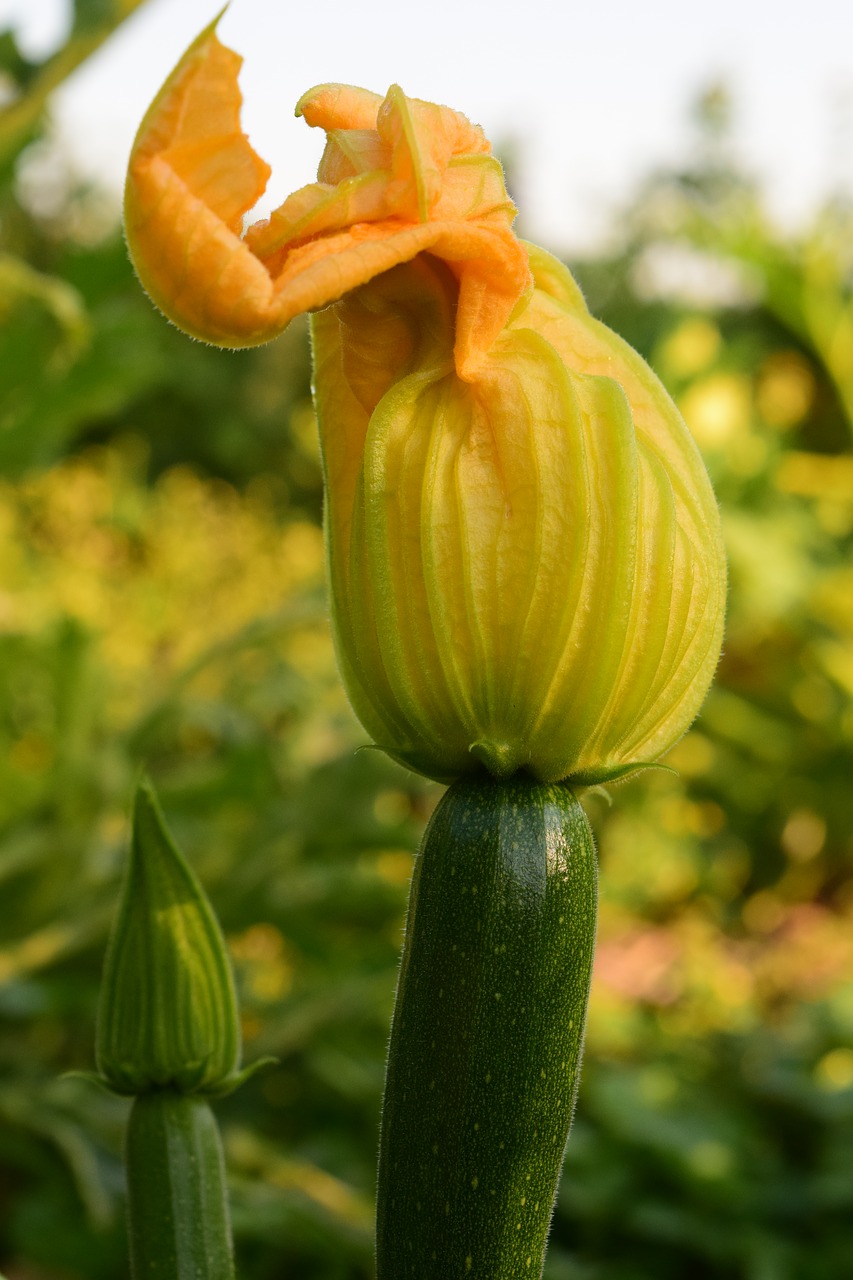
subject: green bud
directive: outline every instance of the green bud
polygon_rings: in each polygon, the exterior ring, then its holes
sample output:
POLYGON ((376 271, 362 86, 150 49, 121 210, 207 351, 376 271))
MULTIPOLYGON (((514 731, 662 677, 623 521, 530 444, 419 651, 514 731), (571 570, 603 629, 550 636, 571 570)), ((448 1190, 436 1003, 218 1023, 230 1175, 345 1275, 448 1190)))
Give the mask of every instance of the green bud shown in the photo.
POLYGON ((151 784, 143 779, 137 790, 134 806, 131 852, 120 909, 107 953, 101 990, 96 1043, 97 1066, 105 1083, 119 1093, 137 1094, 169 1086, 183 1093, 222 1093, 238 1082, 236 1073, 240 1057, 240 1032, 232 972, 221 930, 200 884, 170 836, 151 784))

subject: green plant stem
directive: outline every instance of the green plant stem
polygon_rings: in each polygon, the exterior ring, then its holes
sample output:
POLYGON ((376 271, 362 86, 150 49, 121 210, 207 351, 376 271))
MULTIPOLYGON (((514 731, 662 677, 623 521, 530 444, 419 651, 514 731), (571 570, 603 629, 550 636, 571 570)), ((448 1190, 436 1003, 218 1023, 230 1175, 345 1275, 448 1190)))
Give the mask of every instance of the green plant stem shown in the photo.
POLYGON ((460 780, 445 794, 428 827, 416 865, 388 1059, 379 1166, 377 1226, 377 1280, 520 1280, 541 1275, 548 1230, 576 1096, 595 934, 597 878, 593 838, 583 811, 571 788, 518 780, 460 780))
POLYGON ((126 1157, 131 1268, 133 1280, 235 1280, 222 1148, 217 1125, 207 1101, 200 1097, 163 1089, 139 1095, 134 1101, 127 1131, 126 1157))

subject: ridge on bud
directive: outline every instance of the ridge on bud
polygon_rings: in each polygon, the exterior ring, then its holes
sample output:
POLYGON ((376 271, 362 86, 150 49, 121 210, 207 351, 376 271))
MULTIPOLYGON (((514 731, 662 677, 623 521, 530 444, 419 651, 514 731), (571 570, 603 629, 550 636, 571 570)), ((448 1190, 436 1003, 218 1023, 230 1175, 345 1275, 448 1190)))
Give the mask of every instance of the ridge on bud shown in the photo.
POLYGON ((238 1012, 230 963, 221 930, 200 883, 171 838, 151 784, 143 778, 136 792, 130 857, 121 903, 107 952, 99 1004, 96 1043, 96 1064, 104 1082, 117 1093, 138 1094, 167 1086, 185 1093, 218 1093, 228 1091, 245 1077, 237 1076, 241 1048, 238 1012))

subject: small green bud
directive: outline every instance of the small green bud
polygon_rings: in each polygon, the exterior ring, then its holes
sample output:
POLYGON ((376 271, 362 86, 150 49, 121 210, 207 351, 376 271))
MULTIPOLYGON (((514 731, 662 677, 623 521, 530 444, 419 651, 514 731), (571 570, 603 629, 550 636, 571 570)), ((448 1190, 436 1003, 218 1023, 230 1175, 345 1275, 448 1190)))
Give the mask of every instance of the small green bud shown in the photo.
POLYGON ((171 838, 151 784, 144 778, 138 787, 134 805, 131 853, 120 909, 107 952, 99 1006, 96 1046, 97 1066, 105 1083, 118 1093, 137 1094, 168 1086, 185 1093, 222 1093, 238 1082, 235 1074, 240 1060, 240 1032, 232 971, 220 927, 199 882, 171 838))

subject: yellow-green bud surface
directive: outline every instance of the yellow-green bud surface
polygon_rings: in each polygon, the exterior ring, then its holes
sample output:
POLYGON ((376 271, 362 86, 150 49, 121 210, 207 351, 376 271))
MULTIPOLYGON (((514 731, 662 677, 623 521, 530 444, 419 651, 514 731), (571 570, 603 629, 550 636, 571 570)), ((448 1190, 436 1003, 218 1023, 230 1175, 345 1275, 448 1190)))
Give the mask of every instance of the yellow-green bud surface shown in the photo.
POLYGON ((483 768, 502 778, 521 770, 541 781, 603 782, 658 758, 685 732, 704 698, 718 659, 724 614, 725 569, 718 511, 702 461, 678 412, 651 370, 620 338, 591 317, 568 270, 543 251, 527 246, 536 285, 469 379, 460 378, 453 356, 456 285, 447 268, 425 256, 365 286, 314 318, 315 389, 327 481, 327 526, 334 621, 343 676, 356 711, 376 743, 410 767, 444 782, 483 768))

